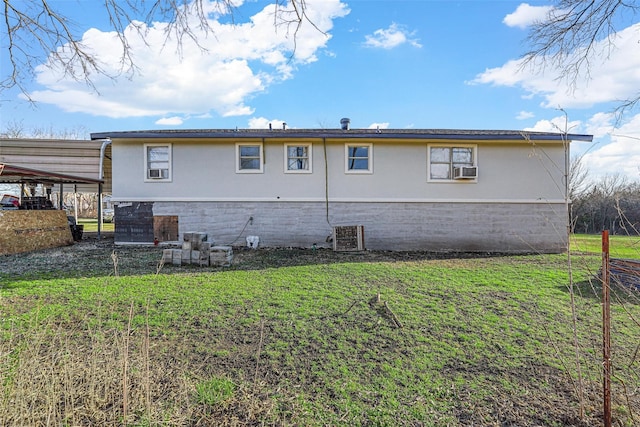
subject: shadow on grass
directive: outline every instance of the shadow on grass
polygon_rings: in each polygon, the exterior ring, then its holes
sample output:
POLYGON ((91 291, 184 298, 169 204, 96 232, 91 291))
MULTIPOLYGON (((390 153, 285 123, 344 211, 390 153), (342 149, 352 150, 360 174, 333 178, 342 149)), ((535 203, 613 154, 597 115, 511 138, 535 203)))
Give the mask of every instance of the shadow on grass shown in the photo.
MULTIPOLYGON (((612 279, 611 284, 611 292, 610 296, 612 303, 625 304, 640 305, 640 292, 634 288, 612 279)), ((574 290, 576 297, 602 302, 602 282, 600 278, 594 276, 592 279, 574 283, 574 290)), ((569 293, 570 289, 565 284, 557 287, 564 292, 569 293)))

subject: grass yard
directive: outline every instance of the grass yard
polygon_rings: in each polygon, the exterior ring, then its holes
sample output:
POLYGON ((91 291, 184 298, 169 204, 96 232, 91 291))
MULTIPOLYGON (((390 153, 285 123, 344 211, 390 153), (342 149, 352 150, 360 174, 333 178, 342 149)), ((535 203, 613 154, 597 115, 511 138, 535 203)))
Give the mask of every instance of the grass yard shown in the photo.
MULTIPOLYGON (((591 426, 601 425, 601 312, 597 274, 601 255, 589 238, 575 240, 577 248, 572 261, 578 335, 574 339, 566 255, 480 256, 415 253, 382 253, 347 254, 321 250, 236 250, 234 266, 227 268, 159 266, 161 248, 123 248, 100 242, 86 242, 71 247, 0 258, 0 425, 214 426, 591 426)), ((613 300, 613 407, 616 426, 640 426, 640 299, 638 293, 616 288, 613 300)))
MULTIPOLYGON (((89 218, 79 218, 77 221, 78 224, 84 226, 83 229, 84 232, 97 232, 98 227, 98 223, 97 219, 89 218)), ((101 230, 105 232, 113 232, 115 225, 113 222, 106 223, 108 222, 103 222, 101 230)))
MULTIPOLYGON (((624 236, 610 235, 610 257, 623 258, 640 259, 640 237, 634 236, 624 236)), ((578 253, 593 253, 602 254, 602 237, 600 234, 596 235, 582 235, 572 235, 570 241, 572 250, 578 253)))

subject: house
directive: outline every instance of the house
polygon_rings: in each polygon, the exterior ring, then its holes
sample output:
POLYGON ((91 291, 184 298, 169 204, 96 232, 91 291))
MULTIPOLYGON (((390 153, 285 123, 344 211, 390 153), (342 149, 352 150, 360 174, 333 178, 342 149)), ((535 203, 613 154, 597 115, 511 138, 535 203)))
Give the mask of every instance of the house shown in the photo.
POLYGON ((91 139, 111 142, 113 175, 112 201, 115 205, 115 242, 122 243, 178 241, 185 232, 204 232, 217 244, 244 245, 247 236, 257 236, 262 247, 329 247, 345 234, 357 240, 355 247, 360 249, 505 252, 562 252, 566 247, 568 221, 565 184, 569 144, 571 140, 591 141, 593 136, 542 132, 488 130, 350 129, 346 118, 337 129, 246 129, 129 131, 93 133, 91 139))

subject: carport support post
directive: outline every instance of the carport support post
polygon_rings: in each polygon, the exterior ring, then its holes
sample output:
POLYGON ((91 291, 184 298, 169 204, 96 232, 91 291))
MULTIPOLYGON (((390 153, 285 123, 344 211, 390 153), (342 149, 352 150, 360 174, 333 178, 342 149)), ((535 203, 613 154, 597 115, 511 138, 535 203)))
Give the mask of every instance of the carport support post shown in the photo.
POLYGON ((59 201, 58 206, 59 204, 59 210, 63 210, 64 206, 63 205, 63 194, 64 186, 62 182, 60 182, 59 185, 59 201))
POLYGON ((77 185, 74 185, 74 216, 77 222, 78 216, 78 200, 77 185))
POLYGON ((97 212, 98 216, 97 227, 97 237, 99 241, 101 239, 102 219, 102 183, 98 183, 98 207, 97 212))

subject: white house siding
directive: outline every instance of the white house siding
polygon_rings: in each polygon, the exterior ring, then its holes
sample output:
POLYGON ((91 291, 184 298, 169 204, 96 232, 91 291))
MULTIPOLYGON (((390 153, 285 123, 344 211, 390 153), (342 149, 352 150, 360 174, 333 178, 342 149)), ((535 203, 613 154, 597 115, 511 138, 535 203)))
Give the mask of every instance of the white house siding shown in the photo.
POLYGON ((326 240, 335 225, 363 225, 366 249, 448 251, 496 252, 561 252, 566 249, 566 212, 564 204, 535 203, 495 203, 469 202, 414 203, 408 202, 390 203, 329 202, 329 216, 327 221, 325 202, 154 202, 153 216, 178 215, 180 234, 193 231, 206 232, 216 244, 243 245, 247 235, 259 236, 261 245, 271 247, 310 247, 315 243, 318 247, 331 246, 326 240))
POLYGON ((411 201, 476 199, 493 200, 563 200, 563 183, 564 153, 561 144, 546 144, 534 147, 524 141, 514 144, 483 142, 477 144, 477 160, 479 179, 475 182, 427 182, 427 142, 405 143, 373 140, 373 174, 346 174, 344 164, 344 141, 327 142, 327 161, 325 170, 324 147, 322 141, 313 141, 313 174, 284 174, 283 141, 267 141, 264 145, 265 158, 264 173, 235 173, 235 146, 233 140, 222 143, 209 142, 173 141, 172 152, 172 182, 145 182, 144 149, 140 141, 125 142, 113 140, 113 201, 191 201, 324 200, 327 187, 329 197, 336 200, 380 201, 385 200, 411 201))

